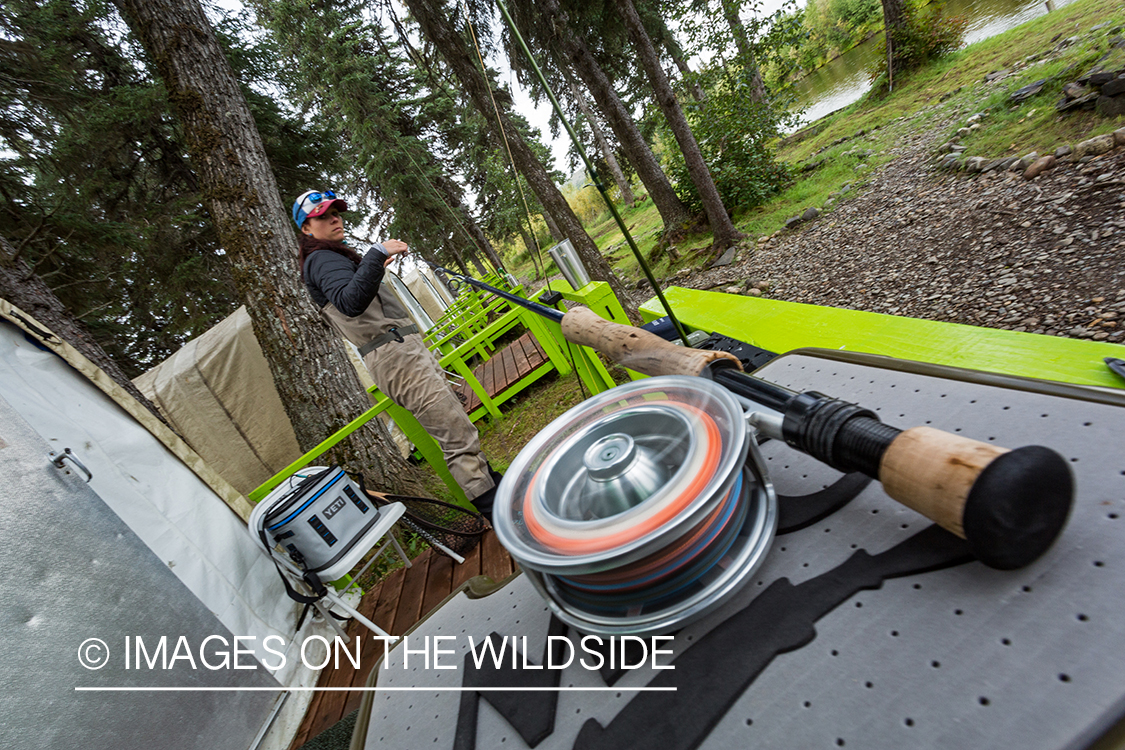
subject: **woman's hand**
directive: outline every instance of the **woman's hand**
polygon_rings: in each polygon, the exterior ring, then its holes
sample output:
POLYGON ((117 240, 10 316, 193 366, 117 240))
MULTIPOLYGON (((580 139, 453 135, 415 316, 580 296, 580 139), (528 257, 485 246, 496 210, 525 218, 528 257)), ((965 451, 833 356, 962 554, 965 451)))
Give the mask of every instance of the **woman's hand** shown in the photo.
POLYGON ((397 239, 392 239, 382 243, 388 257, 383 267, 388 267, 402 255, 406 254, 408 250, 407 244, 397 239))
POLYGON ((401 254, 405 254, 408 250, 408 245, 403 241, 396 239, 391 239, 382 243, 389 258, 401 254))

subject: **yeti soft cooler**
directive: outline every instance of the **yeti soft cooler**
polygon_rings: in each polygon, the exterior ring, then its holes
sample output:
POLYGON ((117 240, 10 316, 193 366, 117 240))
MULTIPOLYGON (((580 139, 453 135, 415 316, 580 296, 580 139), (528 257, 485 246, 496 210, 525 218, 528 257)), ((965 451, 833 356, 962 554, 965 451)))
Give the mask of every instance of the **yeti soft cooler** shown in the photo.
POLYGON ((365 492, 339 467, 333 466, 304 479, 288 493, 279 497, 263 519, 263 524, 270 536, 288 550, 292 558, 311 572, 318 572, 337 562, 379 518, 379 509, 371 503, 365 492))

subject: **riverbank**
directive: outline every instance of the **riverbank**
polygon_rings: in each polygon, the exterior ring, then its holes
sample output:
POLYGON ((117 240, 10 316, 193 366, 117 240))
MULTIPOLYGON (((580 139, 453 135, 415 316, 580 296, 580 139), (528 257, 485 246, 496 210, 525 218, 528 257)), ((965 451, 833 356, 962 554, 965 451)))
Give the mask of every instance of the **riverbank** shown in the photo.
MULTIPOLYGON (((870 177, 862 188, 846 190, 839 206, 796 229, 777 233, 730 266, 702 271, 682 271, 667 280, 668 285, 762 295, 783 300, 1038 333, 1121 342, 1125 336, 1122 320, 1125 316, 1125 147, 1082 164, 1067 162, 1031 181, 1014 172, 991 173, 970 177, 936 170, 933 157, 948 125, 943 123, 908 137, 889 153, 892 159, 870 177)), ((652 295, 646 286, 631 299, 635 305, 652 295)))

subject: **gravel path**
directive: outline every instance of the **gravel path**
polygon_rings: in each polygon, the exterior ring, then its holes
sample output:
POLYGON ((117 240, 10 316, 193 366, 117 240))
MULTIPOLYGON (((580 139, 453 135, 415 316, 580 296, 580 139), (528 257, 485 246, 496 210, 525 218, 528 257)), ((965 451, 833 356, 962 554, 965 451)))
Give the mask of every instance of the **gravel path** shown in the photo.
MULTIPOLYGON (((876 171, 861 191, 798 229, 783 231, 727 267, 671 278, 665 284, 704 289, 765 282, 769 298, 1055 335, 1121 342, 1125 334, 1125 149, 1119 148, 1084 165, 1065 163, 1029 182, 1013 172, 972 175, 935 170, 936 130, 906 138, 893 152, 895 159, 876 171)), ((652 296, 646 284, 631 300, 636 304, 652 296)))

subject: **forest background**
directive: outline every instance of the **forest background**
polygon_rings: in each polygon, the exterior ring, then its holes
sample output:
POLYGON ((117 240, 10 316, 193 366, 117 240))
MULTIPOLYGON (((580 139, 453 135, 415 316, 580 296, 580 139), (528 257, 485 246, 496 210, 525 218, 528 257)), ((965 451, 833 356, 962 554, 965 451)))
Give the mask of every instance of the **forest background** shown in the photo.
MULTIPOLYGON (((301 287, 295 262, 295 228, 286 216, 293 197, 306 189, 331 186, 350 200, 354 242, 403 235, 424 259, 478 274, 521 260, 536 260, 547 245, 569 238, 595 278, 608 281, 622 297, 624 283, 585 229, 582 189, 564 197, 545 145, 514 106, 504 67, 539 99, 546 95, 517 39, 489 2, 250 0, 238 15, 191 0, 7 0, 0 8, 0 201, 5 217, 0 257, 0 293, 35 316, 49 309, 68 322, 96 361, 120 380, 136 377, 245 303, 302 447, 307 449, 364 408, 362 392, 301 287)), ((776 155, 776 142, 794 117, 788 86, 800 70, 870 31, 874 13, 908 36, 914 11, 901 0, 814 0, 803 13, 790 5, 765 18, 751 0, 510 1, 511 14, 593 163, 593 178, 626 208, 644 201, 657 209, 649 260, 677 260, 676 242, 706 236, 705 263, 744 239, 732 218, 768 200, 792 180, 776 155)), ((341 457, 390 489, 408 491, 411 475, 374 422, 374 434, 358 433, 341 457)), ((550 138, 559 138, 559 118, 552 117, 550 138)))

